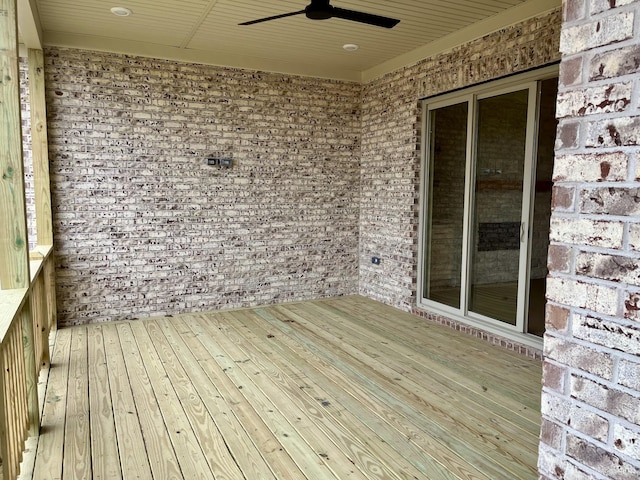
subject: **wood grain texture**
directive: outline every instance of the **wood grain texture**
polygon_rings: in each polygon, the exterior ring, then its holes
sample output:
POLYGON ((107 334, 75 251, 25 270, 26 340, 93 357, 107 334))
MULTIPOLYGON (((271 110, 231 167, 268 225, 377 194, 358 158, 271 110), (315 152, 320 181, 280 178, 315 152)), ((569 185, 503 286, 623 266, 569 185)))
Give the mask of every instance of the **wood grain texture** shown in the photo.
POLYGON ((71 355, 69 364, 68 395, 66 407, 66 414, 63 475, 63 480, 69 480, 92 477, 90 428, 89 415, 89 393, 87 328, 78 328, 73 331, 71 342, 71 355))
MULTIPOLYGON (((94 478, 187 479, 402 479, 464 480, 536 479, 541 364, 363 298, 354 296, 264 307, 168 317, 59 330, 61 350, 56 343, 50 390, 54 395, 61 382, 56 370, 57 353, 66 352, 72 382, 88 383, 76 378, 80 339, 84 337, 88 360, 89 414, 94 478), (109 465, 109 476, 97 477, 98 459, 101 465, 109 465)), ((78 420, 58 418, 67 435, 45 443, 36 459, 36 468, 55 459, 54 473, 67 468, 67 454, 77 442, 78 420)), ((69 398, 69 405, 81 406, 82 402, 69 398)))
POLYGON ((173 323, 159 322, 158 326, 162 331, 175 354, 190 382, 221 434, 231 455, 242 471, 244 475, 250 478, 271 479, 276 479, 257 446, 253 443, 232 409, 225 400, 218 386, 210 382, 205 372, 198 362, 191 347, 194 339, 192 332, 178 319, 173 323), (183 327, 178 334, 177 327, 183 327), (189 345, 184 340, 191 341, 189 345))
POLYGON ((171 442, 171 436, 166 428, 158 402, 155 396, 147 370, 129 325, 125 323, 107 327, 117 329, 126 363, 127 370, 131 378, 137 379, 131 385, 132 392, 138 415, 151 470, 154 478, 170 480, 183 479, 180 469, 180 465, 171 442))
POLYGON ((103 335, 113 411, 118 447, 118 452, 123 479, 138 479, 151 478, 151 471, 139 420, 137 412, 137 407, 134 401, 131 384, 135 383, 135 379, 131 379, 128 374, 117 331, 113 328, 103 328, 103 335))
MULTIPOLYGON (((193 353, 200 367, 207 377, 209 383, 220 391, 220 397, 215 397, 226 406, 222 411, 230 410, 237 419, 248 436, 243 442, 250 442, 254 444, 276 478, 303 478, 302 473, 293 460, 281 446, 277 438, 266 426, 259 414, 226 374, 224 368, 217 363, 211 361, 211 356, 205 345, 209 344, 212 339, 204 333, 198 333, 199 325, 196 318, 177 318, 172 323, 179 329, 180 335, 193 353), (187 322, 193 323, 195 331, 187 326, 187 322)), ((239 464, 243 463, 240 457, 239 464)), ((241 430, 237 432, 242 435, 241 430)))
POLYGON ((24 445, 29 433, 29 409, 27 393, 25 361, 27 360, 23 340, 23 328, 25 317, 29 315, 28 308, 29 303, 26 302, 10 324, 0 343, 0 371, 3 401, 0 412, 0 452, 2 459, 2 470, 4 478, 15 478, 19 470, 19 466, 22 459, 24 445))
MULTIPOLYGON (((40 426, 40 411, 38 401, 38 393, 37 389, 39 369, 39 360, 42 354, 42 344, 39 338, 36 340, 34 333, 35 320, 31 306, 32 302, 26 302, 21 312, 22 341, 24 352, 24 373, 29 423, 29 435, 38 435, 40 426)), ((37 289, 33 289, 32 295, 38 295, 37 289)))
POLYGON ((174 450, 177 458, 180 463, 180 468, 185 478, 203 479, 213 478, 213 474, 201 448, 187 416, 181 404, 175 389, 170 380, 160 357, 157 352, 149 334, 142 322, 133 322, 131 326, 131 330, 140 350, 140 355, 143 361, 149 377, 150 383, 156 398, 174 450))
POLYGON ((42 50, 28 49, 29 78, 29 89, 32 148, 36 221, 37 245, 53 245, 52 217, 50 183, 46 112, 45 94, 44 59, 42 50))
POLYGON ((48 338, 49 333, 57 329, 57 317, 56 294, 55 271, 55 262, 53 252, 53 248, 50 248, 44 262, 44 275, 47 309, 47 321, 48 319, 47 328, 48 329, 47 338, 48 338))
POLYGON ((121 477, 121 473, 116 438, 115 425, 104 342, 101 325, 88 330, 88 372, 91 443, 92 478, 96 480, 108 480, 121 477))
POLYGON ((28 289, 24 289, 0 290, 0 341, 3 341, 16 317, 22 308, 24 303, 28 298, 28 289))
POLYGON ((4 289, 27 288, 30 282, 29 269, 26 213, 24 190, 24 179, 22 153, 21 115, 19 82, 17 21, 16 0, 0 0, 0 65, 0 146, 0 221, 0 287, 4 289))
POLYGON ((37 277, 32 281, 31 298, 31 304, 33 319, 33 332, 36 352, 35 353, 35 358, 38 373, 43 368, 48 368, 50 361, 49 339, 50 329, 50 316, 49 307, 47 299, 48 295, 46 277, 47 273, 44 269, 44 261, 41 269, 39 269, 37 277))
POLYGON ((71 341, 71 329, 59 331, 56 336, 47 386, 44 406, 41 423, 41 431, 37 451, 37 455, 33 475, 33 479, 52 480, 58 480, 62 479, 63 461, 63 454, 65 438, 65 417, 67 399, 71 341))
POLYGON ((168 342, 157 321, 147 321, 145 326, 167 372, 167 376, 173 386, 180 404, 194 433, 196 440, 202 451, 211 471, 215 478, 241 478, 242 475, 223 437, 208 411, 202 399, 198 393, 168 342))

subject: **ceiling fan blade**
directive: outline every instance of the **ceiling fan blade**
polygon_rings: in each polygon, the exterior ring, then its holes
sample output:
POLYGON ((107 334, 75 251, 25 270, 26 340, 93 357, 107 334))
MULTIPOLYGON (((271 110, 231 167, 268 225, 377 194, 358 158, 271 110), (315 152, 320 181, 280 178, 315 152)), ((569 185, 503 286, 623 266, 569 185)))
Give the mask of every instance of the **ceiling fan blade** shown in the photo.
POLYGON ((335 7, 333 7, 333 17, 372 25, 387 28, 392 28, 400 22, 400 20, 382 16, 335 7))
POLYGON ((278 19, 296 15, 303 14, 305 13, 305 10, 294 12, 268 17, 251 21, 244 22, 239 24, 240 25, 250 25, 278 19))

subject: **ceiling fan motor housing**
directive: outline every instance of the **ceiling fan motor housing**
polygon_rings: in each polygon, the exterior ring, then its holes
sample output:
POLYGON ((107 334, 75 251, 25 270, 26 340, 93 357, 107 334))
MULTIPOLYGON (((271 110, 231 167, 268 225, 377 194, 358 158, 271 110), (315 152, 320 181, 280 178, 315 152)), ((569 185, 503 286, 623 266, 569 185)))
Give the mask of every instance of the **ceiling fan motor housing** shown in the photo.
POLYGON ((330 5, 329 0, 312 0, 310 4, 305 8, 305 14, 307 18, 315 20, 324 20, 329 19, 333 17, 333 7, 330 5))

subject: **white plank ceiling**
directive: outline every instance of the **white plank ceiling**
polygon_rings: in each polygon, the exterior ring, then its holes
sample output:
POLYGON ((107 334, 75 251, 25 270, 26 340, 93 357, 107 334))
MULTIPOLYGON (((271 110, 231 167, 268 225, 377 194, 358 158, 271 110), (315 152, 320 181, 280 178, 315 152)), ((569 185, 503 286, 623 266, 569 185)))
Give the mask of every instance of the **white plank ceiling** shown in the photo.
POLYGON ((470 39, 560 5, 559 0, 332 0, 333 6, 397 18, 401 21, 395 28, 388 29, 337 19, 314 21, 300 15, 248 26, 238 26, 242 22, 304 9, 308 0, 82 0, 18 0, 30 3, 36 21, 41 28, 42 44, 111 51, 224 65, 361 81, 383 72, 387 64, 416 50, 451 37, 454 43, 462 41, 461 32, 466 32, 470 39), (133 14, 127 17, 117 17, 110 12, 110 7, 127 7, 133 14), (360 48, 354 52, 343 51, 343 44, 357 44, 360 48))

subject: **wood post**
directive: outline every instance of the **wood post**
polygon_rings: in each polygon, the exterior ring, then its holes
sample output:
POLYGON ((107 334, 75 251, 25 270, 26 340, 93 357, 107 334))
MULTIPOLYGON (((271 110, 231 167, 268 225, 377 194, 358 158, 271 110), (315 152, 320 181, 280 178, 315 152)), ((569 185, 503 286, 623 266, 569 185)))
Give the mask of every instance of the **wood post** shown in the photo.
POLYGON ((23 165, 19 80, 16 0, 0 0, 0 285, 0 289, 28 288, 30 281, 23 165))
POLYGON ((34 183, 35 189, 35 203, 37 234, 37 245, 53 245, 52 218, 48 148, 44 72, 44 59, 42 50, 28 49, 30 110, 34 183))

